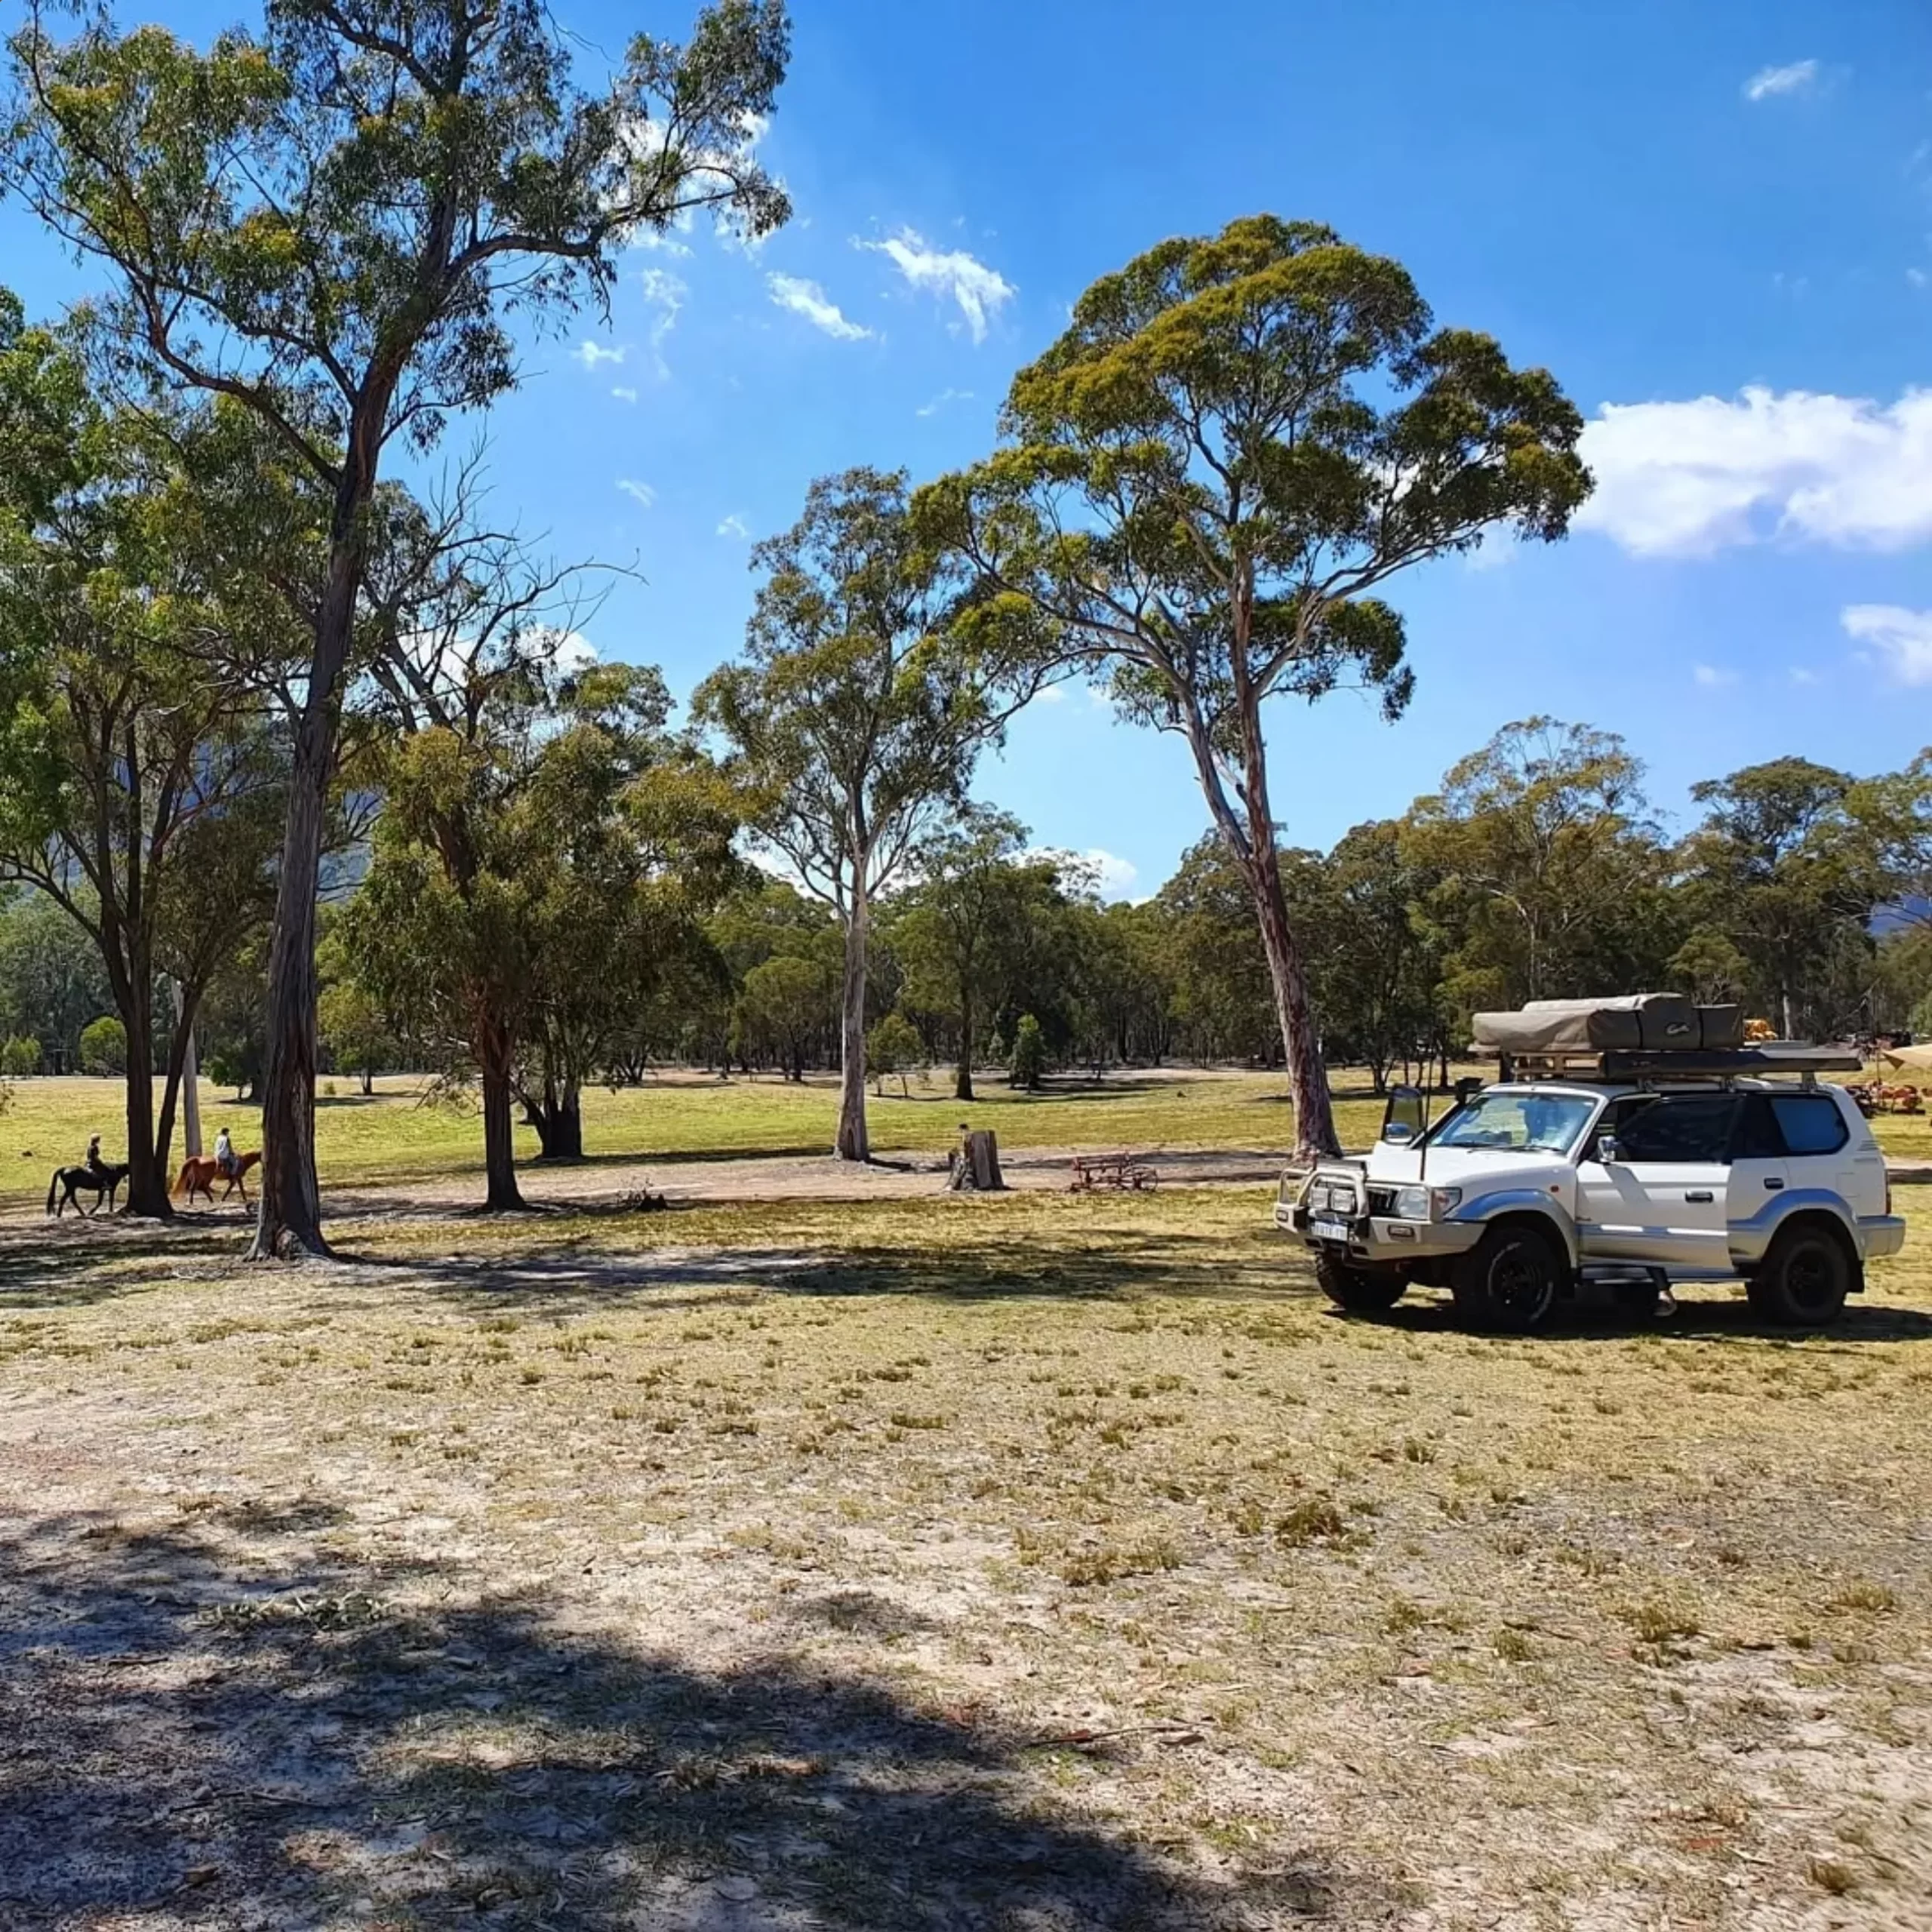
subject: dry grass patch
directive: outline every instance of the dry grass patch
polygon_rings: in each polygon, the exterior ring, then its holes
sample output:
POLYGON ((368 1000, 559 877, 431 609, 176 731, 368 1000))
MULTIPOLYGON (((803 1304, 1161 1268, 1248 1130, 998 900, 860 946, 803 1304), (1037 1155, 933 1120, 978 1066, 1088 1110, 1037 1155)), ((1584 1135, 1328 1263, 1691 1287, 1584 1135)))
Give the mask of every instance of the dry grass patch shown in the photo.
POLYGON ((0 1536, 0 1734, 26 1741, 1 1768, 0 1880, 44 1916, 189 1897, 207 1923, 273 1910, 403 1926, 764 1922, 822 1925, 1385 1924, 1486 1925, 1531 1900, 1552 1924, 1762 1923, 1818 1907, 1849 1874, 1859 1910, 1905 1912, 1929 1893, 1924 1792, 1932 1789, 1932 1613, 1922 1472, 1932 1368, 1932 1276, 1922 1236, 1838 1333, 1795 1342, 1760 1334, 1734 1297, 1688 1297, 1680 1321, 1639 1333, 1595 1317, 1530 1343, 1463 1336, 1429 1298, 1377 1324, 1332 1315, 1249 1190, 1139 1199, 1039 1196, 349 1227, 356 1266, 251 1274, 198 1239, 137 1252, 106 1237, 0 1254, 0 1441, 14 1528, 0 1536))

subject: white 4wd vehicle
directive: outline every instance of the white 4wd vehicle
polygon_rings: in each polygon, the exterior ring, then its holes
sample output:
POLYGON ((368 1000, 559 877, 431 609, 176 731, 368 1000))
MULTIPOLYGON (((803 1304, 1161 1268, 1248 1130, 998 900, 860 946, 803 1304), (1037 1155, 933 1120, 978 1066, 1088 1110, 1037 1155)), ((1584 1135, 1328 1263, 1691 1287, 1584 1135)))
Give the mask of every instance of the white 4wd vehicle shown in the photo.
POLYGON ((1767 1321, 1795 1327, 1828 1324, 1863 1285, 1865 1263, 1899 1252, 1905 1223, 1892 1214, 1884 1160, 1850 1097, 1816 1081, 1814 1069, 1850 1063, 1813 1049, 1724 1057, 1734 1062, 1802 1070, 1797 1081, 1722 1073, 1625 1078, 1605 1055, 1605 1078, 1541 1078, 1489 1085, 1424 1131, 1417 1095, 1392 1098, 1380 1143, 1366 1159, 1330 1161, 1282 1179, 1275 1220, 1315 1251, 1319 1284, 1334 1301, 1353 1311, 1386 1310, 1414 1283, 1450 1288, 1463 1318, 1481 1327, 1529 1331, 1588 1279, 1612 1285, 1633 1306, 1653 1306, 1672 1282, 1743 1280, 1752 1306, 1767 1321))

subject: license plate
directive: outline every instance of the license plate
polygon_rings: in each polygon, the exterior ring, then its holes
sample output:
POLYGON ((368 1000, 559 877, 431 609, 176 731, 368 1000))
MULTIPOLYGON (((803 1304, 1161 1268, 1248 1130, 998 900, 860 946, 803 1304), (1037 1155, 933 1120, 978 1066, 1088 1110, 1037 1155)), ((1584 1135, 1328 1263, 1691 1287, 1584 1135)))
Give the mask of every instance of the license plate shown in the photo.
POLYGON ((1318 1239, 1346 1244, 1351 1239, 1351 1229, 1346 1223, 1323 1220, 1312 1220, 1310 1223, 1310 1232, 1318 1239))

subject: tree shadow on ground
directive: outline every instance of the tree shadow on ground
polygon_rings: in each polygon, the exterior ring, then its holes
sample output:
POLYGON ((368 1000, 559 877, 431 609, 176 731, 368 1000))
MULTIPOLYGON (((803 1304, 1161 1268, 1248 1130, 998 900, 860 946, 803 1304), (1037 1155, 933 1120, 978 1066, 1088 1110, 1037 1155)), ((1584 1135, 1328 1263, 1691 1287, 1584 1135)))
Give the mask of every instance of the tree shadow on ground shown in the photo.
POLYGON ((502 1308, 563 1311, 638 1300, 670 1309, 681 1306, 681 1293, 712 1300, 719 1289, 841 1297, 925 1295, 955 1302, 1045 1300, 1128 1303, 1150 1298, 1248 1302, 1310 1298, 1315 1293, 1312 1269, 1299 1258, 1266 1251, 1247 1263, 1230 1258, 1226 1236, 1164 1231, 1143 1239, 1117 1238, 1105 1248, 1051 1247, 1020 1236, 936 1252, 854 1243, 768 1248, 677 1248, 622 1253, 577 1244, 569 1251, 491 1257, 363 1257, 353 1266, 502 1308))
POLYGON ((718 1673, 560 1627, 534 1598, 463 1600, 456 1579, 349 1567, 314 1557, 275 1569, 186 1531, 128 1536, 105 1518, 64 1516, 0 1535, 0 1915, 13 1932, 84 1927, 148 1912, 167 1924, 663 1928, 663 1932, 873 1932, 873 1928, 1247 1928, 1309 1921, 1361 1927, 1392 1923, 1409 1900, 1381 1881, 1278 1846, 1212 1875, 1134 1844, 1129 1829, 1060 1801, 1029 1735, 992 1717, 921 1706, 880 1681, 829 1673, 784 1652, 718 1673))

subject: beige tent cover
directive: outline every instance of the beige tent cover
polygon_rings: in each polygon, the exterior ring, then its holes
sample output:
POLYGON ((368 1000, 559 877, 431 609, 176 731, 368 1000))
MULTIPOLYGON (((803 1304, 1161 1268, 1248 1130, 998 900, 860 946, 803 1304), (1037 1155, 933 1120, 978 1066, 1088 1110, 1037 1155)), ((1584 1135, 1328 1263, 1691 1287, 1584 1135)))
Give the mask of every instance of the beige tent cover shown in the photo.
POLYGON ((1900 1066, 1921 1070, 1932 1070, 1932 1044, 1915 1044, 1881 1049, 1878 1057, 1887 1066, 1900 1066))

